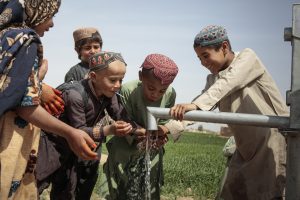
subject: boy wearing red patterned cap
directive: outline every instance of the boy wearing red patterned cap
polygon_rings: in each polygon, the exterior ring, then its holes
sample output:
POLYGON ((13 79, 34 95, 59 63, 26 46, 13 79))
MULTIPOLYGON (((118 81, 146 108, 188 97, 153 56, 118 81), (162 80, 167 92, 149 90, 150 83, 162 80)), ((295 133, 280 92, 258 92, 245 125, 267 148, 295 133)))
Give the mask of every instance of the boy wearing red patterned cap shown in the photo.
MULTIPOLYGON (((146 58, 141 67, 141 71, 139 71, 139 79, 126 83, 122 86, 121 93, 127 111, 132 119, 145 129, 147 126, 147 106, 156 107, 169 108, 174 105, 176 96, 175 90, 170 85, 175 78, 178 72, 178 68, 174 61, 166 56, 159 54, 149 54, 146 58)), ((109 195, 105 198, 112 199, 145 199, 146 191, 145 179, 146 175, 145 155, 144 146, 146 140, 145 135, 146 130, 140 134, 135 134, 131 136, 126 136, 126 138, 114 137, 107 143, 108 157, 104 167, 109 189, 109 195)), ((152 162, 150 183, 151 185, 151 199, 160 199, 160 188, 163 183, 163 168, 162 164, 164 151, 163 146, 167 141, 167 134, 169 133, 177 140, 180 132, 184 129, 181 123, 173 120, 159 120, 159 129, 157 133, 158 139, 152 144, 154 148, 150 154, 152 162)))
MULTIPOLYGON (((170 114, 175 118, 182 120, 185 112, 193 110, 212 110, 217 108, 222 112, 243 113, 267 115, 288 115, 288 110, 275 83, 260 59, 252 49, 247 48, 239 52, 233 52, 225 29, 221 26, 210 25, 204 28, 196 36, 194 42, 194 49, 203 66, 211 72, 208 76, 205 88, 201 94, 190 103, 184 104, 179 104, 171 108, 170 114)), ((271 128, 252 126, 229 124, 234 136, 236 143, 236 150, 232 157, 228 167, 228 174, 221 192, 221 198, 238 200, 243 199, 255 200, 274 199, 284 199, 286 152, 286 144, 284 136, 280 134, 277 128, 271 128)))

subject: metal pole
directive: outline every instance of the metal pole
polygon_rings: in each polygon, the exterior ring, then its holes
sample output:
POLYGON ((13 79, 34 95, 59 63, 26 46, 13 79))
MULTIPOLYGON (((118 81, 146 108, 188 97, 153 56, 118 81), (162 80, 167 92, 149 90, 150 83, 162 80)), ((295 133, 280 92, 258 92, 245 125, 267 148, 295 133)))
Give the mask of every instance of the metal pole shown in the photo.
POLYGON ((287 171, 286 177, 287 181, 286 186, 286 200, 300 200, 300 136, 300 86, 300 4, 294 4, 293 9, 292 28, 286 28, 284 32, 284 41, 291 41, 292 47, 292 63, 291 86, 291 90, 287 92, 287 105, 290 105, 290 128, 297 129, 296 131, 287 134, 287 171))
MULTIPOLYGON (((196 121, 216 123, 231 124, 242 125, 259 126, 263 127, 282 128, 288 128, 290 123, 289 122, 289 117, 279 116, 272 116, 252 114, 236 113, 223 112, 201 111, 191 111, 184 114, 184 120, 196 121)), ((149 130, 154 130, 152 129, 156 126, 156 122, 155 118, 169 119, 173 118, 169 114, 169 108, 147 107, 148 111, 154 116, 148 115, 148 126, 149 130)))

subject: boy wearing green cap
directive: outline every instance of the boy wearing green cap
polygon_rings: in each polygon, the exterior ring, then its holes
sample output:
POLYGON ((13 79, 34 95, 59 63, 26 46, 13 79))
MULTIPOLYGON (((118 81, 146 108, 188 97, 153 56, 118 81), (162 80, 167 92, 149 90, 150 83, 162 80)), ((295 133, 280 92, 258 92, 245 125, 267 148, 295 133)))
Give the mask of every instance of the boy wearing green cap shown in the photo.
MULTIPOLYGON (((190 103, 184 104, 178 104, 171 108, 170 113, 176 119, 182 120, 185 112, 193 110, 212 110, 217 107, 222 112, 244 113, 268 115, 288 115, 288 110, 275 83, 261 61, 252 49, 247 48, 239 52, 233 52, 225 29, 220 26, 211 25, 204 28, 196 36, 194 40, 194 49, 203 66, 211 72, 208 76, 205 88, 201 94, 190 103)), ((233 125, 229 125, 234 135, 236 143, 236 150, 231 159, 228 169, 228 174, 221 194, 221 198, 226 199, 251 199, 255 200, 270 199, 283 199, 285 184, 286 144, 285 139, 276 128, 266 128, 253 126, 233 125)))

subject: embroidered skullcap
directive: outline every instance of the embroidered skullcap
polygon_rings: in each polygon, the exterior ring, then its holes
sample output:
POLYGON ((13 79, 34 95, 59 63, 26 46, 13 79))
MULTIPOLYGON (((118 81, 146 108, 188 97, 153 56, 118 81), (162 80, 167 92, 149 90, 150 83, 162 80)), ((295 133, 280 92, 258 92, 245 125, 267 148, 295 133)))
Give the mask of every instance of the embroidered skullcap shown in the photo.
POLYGON ((221 26, 215 25, 209 25, 201 30, 196 36, 194 40, 194 47, 200 46, 203 47, 207 46, 212 45, 218 44, 226 40, 228 40, 227 32, 225 28, 221 26))
POLYGON ((74 40, 75 43, 83 39, 88 38, 99 38, 102 43, 102 38, 99 32, 96 28, 90 27, 84 27, 86 28, 81 28, 77 29, 73 32, 73 36, 74 40))
POLYGON ((176 76, 178 72, 178 68, 174 61, 168 57, 161 54, 149 54, 145 59, 141 67, 144 69, 153 69, 153 74, 154 72, 155 77, 159 79, 163 85, 170 84, 172 83, 176 76))
POLYGON ((102 52, 95 54, 90 58, 89 63, 90 71, 95 71, 102 70, 108 67, 110 63, 111 63, 118 60, 119 61, 123 62, 125 65, 125 66, 127 65, 124 60, 121 54, 120 53, 108 52, 102 52))

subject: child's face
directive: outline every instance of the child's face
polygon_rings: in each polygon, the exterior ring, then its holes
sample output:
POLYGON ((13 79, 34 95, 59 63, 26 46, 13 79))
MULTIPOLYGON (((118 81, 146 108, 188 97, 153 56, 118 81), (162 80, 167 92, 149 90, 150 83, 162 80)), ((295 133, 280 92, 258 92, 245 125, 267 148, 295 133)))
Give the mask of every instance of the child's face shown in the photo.
POLYGON ((152 76, 148 75, 143 75, 140 71, 139 75, 140 79, 142 82, 143 94, 145 99, 150 102, 154 102, 157 101, 162 98, 169 86, 169 84, 167 85, 162 85, 160 80, 152 76))
POLYGON ((118 91, 120 90, 122 83, 124 77, 126 72, 126 68, 125 64, 119 61, 115 61, 111 63, 110 62, 109 67, 108 67, 102 70, 93 72, 90 73, 90 77, 92 81, 94 89, 98 97, 102 96, 103 95, 110 98, 118 91))
POLYGON ((197 55, 200 60, 202 65, 208 69, 213 74, 219 74, 217 73, 225 68, 226 60, 223 47, 219 48, 219 50, 215 50, 214 48, 210 47, 203 47, 199 46, 194 49, 197 55))
POLYGON ((43 37, 45 32, 47 31, 54 26, 53 19, 53 17, 52 17, 48 19, 44 22, 40 24, 33 28, 40 37, 43 37))
POLYGON ((81 61, 88 63, 89 61, 90 56, 94 55, 95 53, 99 53, 101 51, 101 47, 99 43, 97 42, 90 42, 88 43, 83 45, 80 50, 79 54, 80 54, 81 61))

